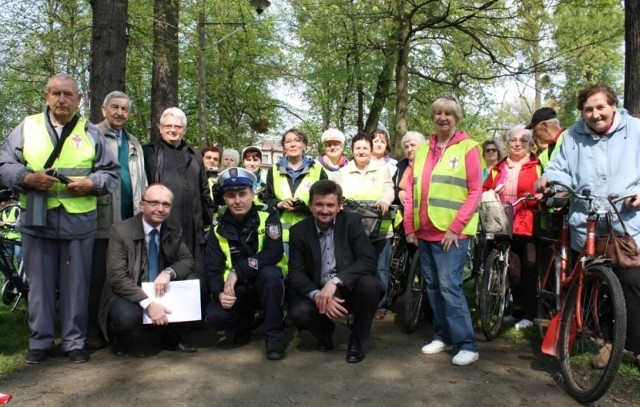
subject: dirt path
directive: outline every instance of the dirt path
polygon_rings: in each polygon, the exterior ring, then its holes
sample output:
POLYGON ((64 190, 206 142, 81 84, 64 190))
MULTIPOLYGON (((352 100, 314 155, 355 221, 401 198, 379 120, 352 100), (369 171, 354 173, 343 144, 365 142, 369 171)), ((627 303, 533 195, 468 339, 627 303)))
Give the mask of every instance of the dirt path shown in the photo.
MULTIPOLYGON (((212 330, 193 330, 187 338, 200 347, 196 354, 179 354, 154 350, 153 354, 144 358, 132 356, 114 357, 107 348, 94 353, 90 362, 85 364, 72 364, 61 354, 39 365, 25 365, 5 378, 0 385, 0 391, 15 396, 8 406, 254 406, 494 406, 568 406, 577 405, 554 380, 557 366, 553 360, 537 354, 527 346, 514 344, 502 339, 480 343, 480 361, 468 367, 456 367, 450 363, 452 354, 422 355, 419 350, 431 333, 431 326, 424 322, 415 334, 403 334, 391 314, 383 321, 375 321, 371 339, 365 346, 366 358, 361 364, 348 364, 344 361, 348 329, 343 324, 339 324, 335 337, 336 349, 324 355, 315 351, 315 340, 306 332, 299 334, 292 328, 286 329, 289 341, 286 359, 278 362, 267 361, 264 356, 264 344, 257 329, 251 344, 241 348, 229 348, 221 335, 212 330)), ((631 404, 607 395, 597 405, 607 406, 631 404)))

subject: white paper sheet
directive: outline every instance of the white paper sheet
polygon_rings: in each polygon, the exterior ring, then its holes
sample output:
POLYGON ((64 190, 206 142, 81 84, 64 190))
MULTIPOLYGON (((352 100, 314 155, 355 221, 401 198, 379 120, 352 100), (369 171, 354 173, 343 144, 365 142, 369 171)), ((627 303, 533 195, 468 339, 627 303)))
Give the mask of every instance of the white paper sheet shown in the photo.
MULTIPOLYGON (((169 283, 169 288, 163 296, 156 298, 154 288, 154 282, 142 282, 142 290, 155 302, 160 303, 172 312, 167 315, 169 323, 177 322, 196 321, 201 320, 200 288, 198 279, 193 280, 173 281, 169 283)), ((153 323, 146 312, 143 315, 143 324, 149 324, 153 323)))

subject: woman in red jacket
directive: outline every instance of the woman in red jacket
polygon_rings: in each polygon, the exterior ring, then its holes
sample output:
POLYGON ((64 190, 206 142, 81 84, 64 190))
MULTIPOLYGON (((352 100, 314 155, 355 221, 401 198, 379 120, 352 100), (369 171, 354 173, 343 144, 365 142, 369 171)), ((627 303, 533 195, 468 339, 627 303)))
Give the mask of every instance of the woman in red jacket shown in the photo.
MULTIPOLYGON (((514 317, 522 319, 514 325, 518 329, 531 327, 537 312, 537 284, 536 243, 532 236, 533 232, 533 212, 539 209, 536 201, 524 200, 514 208, 513 231, 514 235, 511 244, 510 279, 511 287, 515 308, 514 317)), ((494 166, 483 186, 483 190, 495 190, 502 201, 512 203, 527 194, 535 194, 534 183, 541 174, 542 168, 538 159, 530 150, 532 134, 524 125, 516 125, 508 130, 505 136, 508 147, 508 155, 494 166)))

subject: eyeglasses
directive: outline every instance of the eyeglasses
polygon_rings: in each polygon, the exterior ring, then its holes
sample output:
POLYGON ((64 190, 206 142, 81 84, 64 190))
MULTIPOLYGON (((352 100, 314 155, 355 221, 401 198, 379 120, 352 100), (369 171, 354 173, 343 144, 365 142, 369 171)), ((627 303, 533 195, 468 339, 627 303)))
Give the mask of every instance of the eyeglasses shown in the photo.
POLYGON ((184 126, 180 125, 169 124, 165 125, 164 124, 160 126, 164 129, 171 130, 171 129, 180 130, 184 129, 184 126))
POLYGON ((529 141, 523 138, 517 138, 513 139, 509 139, 508 142, 511 144, 516 144, 518 142, 522 143, 520 144, 525 144, 529 143, 529 141))
POLYGON ((459 101, 458 100, 455 96, 451 95, 445 95, 441 97, 447 100, 452 101, 459 105, 459 101))
POLYGON ((302 140, 298 138, 294 138, 296 139, 288 139, 284 141, 284 144, 292 144, 302 142, 302 140))
POLYGON ((488 148, 483 151, 486 153, 496 153, 497 151, 497 149, 493 148, 488 148))
POLYGON ((153 201, 142 199, 142 203, 143 202, 149 205, 151 208, 155 209, 159 207, 161 205, 164 209, 168 209, 172 207, 172 203, 167 202, 153 201))

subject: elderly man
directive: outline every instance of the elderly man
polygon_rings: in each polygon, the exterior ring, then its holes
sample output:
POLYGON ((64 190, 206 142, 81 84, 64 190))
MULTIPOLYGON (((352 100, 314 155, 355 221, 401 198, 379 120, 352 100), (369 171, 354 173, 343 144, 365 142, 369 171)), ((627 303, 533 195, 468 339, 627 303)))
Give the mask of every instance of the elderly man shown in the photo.
POLYGON ((101 108, 104 120, 96 125, 104 137, 107 148, 116 156, 121 167, 119 186, 110 194, 98 198, 98 223, 96 237, 94 244, 92 270, 89 301, 89 320, 87 336, 85 347, 91 349, 99 349, 107 345, 100 333, 98 317, 101 295, 105 279, 106 269, 106 253, 110 231, 113 224, 129 218, 140 211, 137 202, 140 202, 147 183, 144 165, 142 148, 137 138, 124 129, 129 118, 131 105, 129 97, 124 92, 114 91, 107 95, 101 108))
MULTIPOLYGON (((169 221, 173 198, 172 192, 165 185, 155 184, 148 187, 139 203, 141 213, 112 227, 107 256, 107 285, 104 292, 100 316, 100 322, 106 337, 109 333, 107 326, 114 335, 112 350, 115 355, 122 356, 128 352, 130 333, 143 324, 143 313, 147 314, 155 326, 163 327, 168 324, 168 309, 148 297, 141 287, 141 282, 153 282, 157 297, 163 295, 167 289, 170 281, 188 278, 194 267, 193 259, 180 234, 180 225, 169 221)), ((180 333, 183 329, 184 324, 174 324, 162 329, 162 349, 184 352, 195 352, 196 348, 183 342, 180 333)))
POLYGON ((204 227, 210 224, 213 205, 208 185, 207 176, 202 161, 201 154, 196 151, 183 140, 187 123, 186 116, 182 110, 174 107, 165 110, 161 116, 159 127, 161 138, 157 143, 143 146, 146 174, 149 183, 161 183, 167 186, 173 193, 175 198, 170 218, 181 225, 183 239, 193 256, 196 266, 196 272, 202 273, 203 265, 203 253, 205 242, 204 227))
POLYGON ((239 345, 248 343, 254 314, 258 308, 264 312, 264 335, 266 346, 266 357, 270 360, 281 360, 285 354, 282 302, 284 293, 284 276, 281 268, 277 266, 283 257, 282 227, 277 213, 272 209, 260 209, 253 203, 255 175, 244 168, 229 168, 220 173, 218 184, 227 207, 223 214, 217 219, 208 238, 205 260, 207 279, 213 298, 207 309, 207 321, 215 328, 220 330, 227 329, 234 332, 234 342, 239 345))
POLYGON ((24 253, 24 266, 29 279, 29 322, 31 333, 26 363, 39 363, 45 360, 48 353, 55 345, 56 309, 56 297, 60 299, 62 349, 72 362, 86 362, 89 358, 84 350, 88 316, 88 297, 91 268, 91 257, 96 229, 97 197, 113 192, 118 183, 119 166, 115 157, 109 150, 97 128, 79 116, 76 112, 82 97, 75 79, 65 74, 57 74, 49 79, 44 96, 46 105, 43 113, 29 116, 12 131, 4 145, 0 158, 0 178, 4 186, 20 191, 21 206, 25 209, 19 223, 24 253))
POLYGON ((544 107, 537 110, 533 113, 531 121, 525 128, 532 130, 534 139, 538 148, 537 155, 544 170, 559 150, 565 131, 561 126, 554 109, 548 107, 544 107))

